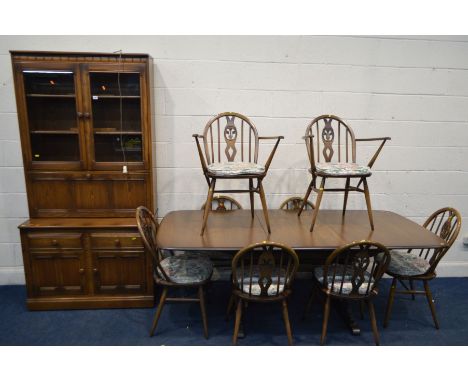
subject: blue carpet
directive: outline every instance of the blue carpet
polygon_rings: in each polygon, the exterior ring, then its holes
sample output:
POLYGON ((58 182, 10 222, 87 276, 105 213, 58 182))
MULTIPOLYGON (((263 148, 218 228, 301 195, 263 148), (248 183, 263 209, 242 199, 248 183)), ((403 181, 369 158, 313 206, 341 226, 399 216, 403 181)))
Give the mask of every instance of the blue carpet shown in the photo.
MULTIPOLYGON (((168 303, 165 307, 155 336, 151 339, 148 334, 155 309, 112 309, 100 310, 28 311, 25 305, 26 292, 24 286, 0 286, 0 345, 214 345, 230 345, 233 328, 233 317, 228 323, 223 319, 230 290, 228 282, 212 282, 207 293, 207 303, 210 338, 206 341, 203 336, 200 313, 198 304, 168 303)), ((383 280, 380 294, 375 301, 377 317, 382 345, 468 345, 468 278, 438 278, 431 283, 441 329, 435 330, 425 296, 417 296, 415 301, 404 295, 396 296, 392 317, 388 329, 383 329, 382 324, 389 287, 389 280, 383 280)), ((249 304, 244 317, 246 337, 239 340, 238 345, 286 345, 287 341, 279 304, 249 304)), ((310 282, 306 280, 296 280, 290 302, 290 316, 295 345, 318 345, 320 336, 322 313, 322 307, 317 300, 306 320, 302 320, 303 309, 310 289, 310 282)), ((359 336, 352 336, 336 311, 331 310, 327 341, 327 345, 374 345, 373 338, 367 311, 364 320, 360 320, 357 305, 353 310, 363 333, 359 336)))

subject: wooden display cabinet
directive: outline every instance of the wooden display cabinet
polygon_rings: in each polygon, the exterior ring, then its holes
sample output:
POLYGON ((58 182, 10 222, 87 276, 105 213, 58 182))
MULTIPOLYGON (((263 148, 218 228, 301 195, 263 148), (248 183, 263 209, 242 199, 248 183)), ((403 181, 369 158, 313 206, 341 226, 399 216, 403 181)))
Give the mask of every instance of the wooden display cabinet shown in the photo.
POLYGON ((135 208, 142 204, 154 210, 154 199, 152 187, 151 135, 152 97, 152 58, 145 54, 114 54, 11 51, 30 219, 20 226, 29 308, 38 309, 146 306, 153 306, 153 287, 150 256, 144 251, 136 226, 135 208))

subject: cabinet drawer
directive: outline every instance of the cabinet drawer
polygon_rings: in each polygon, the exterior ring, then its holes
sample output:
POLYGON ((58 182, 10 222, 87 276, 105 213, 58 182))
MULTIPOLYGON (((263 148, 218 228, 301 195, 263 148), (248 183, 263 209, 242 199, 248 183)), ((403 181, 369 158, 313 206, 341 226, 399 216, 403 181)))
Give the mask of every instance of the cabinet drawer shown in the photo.
POLYGON ((110 249, 133 248, 143 248, 143 243, 141 238, 138 233, 126 233, 104 234, 91 234, 91 247, 95 249, 110 249))
POLYGON ((52 234, 28 234, 28 240, 30 249, 39 249, 44 248, 51 249, 55 248, 62 249, 82 249, 82 234, 52 234))

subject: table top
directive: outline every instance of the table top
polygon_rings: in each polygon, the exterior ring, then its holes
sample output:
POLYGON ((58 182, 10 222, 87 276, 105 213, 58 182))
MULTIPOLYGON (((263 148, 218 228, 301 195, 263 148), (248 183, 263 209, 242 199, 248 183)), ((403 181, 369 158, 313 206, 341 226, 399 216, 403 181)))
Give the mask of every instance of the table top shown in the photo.
POLYGON ((379 242, 391 249, 439 248, 446 245, 444 240, 418 224, 393 212, 378 210, 373 211, 375 230, 370 229, 367 211, 348 210, 342 219, 342 210, 320 210, 313 233, 309 232, 313 211, 305 210, 299 218, 296 212, 284 210, 268 210, 272 233, 268 234, 262 210, 255 210, 255 218, 251 219, 250 210, 238 210, 222 212, 214 211, 209 215, 207 227, 203 236, 200 235, 202 225, 203 211, 195 210, 172 211, 164 217, 158 230, 157 239, 159 248, 177 250, 238 250, 248 245, 267 240, 285 244, 297 250, 332 250, 340 246, 365 239, 379 242))

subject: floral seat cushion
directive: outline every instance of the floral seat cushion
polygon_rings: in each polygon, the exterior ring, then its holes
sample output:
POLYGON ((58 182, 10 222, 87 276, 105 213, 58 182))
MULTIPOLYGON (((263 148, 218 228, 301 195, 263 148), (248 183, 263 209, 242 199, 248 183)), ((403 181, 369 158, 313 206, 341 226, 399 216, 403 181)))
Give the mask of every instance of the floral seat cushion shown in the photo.
POLYGON ((214 175, 221 176, 249 175, 262 175, 265 171, 265 167, 261 165, 255 163, 247 162, 222 162, 220 163, 213 163, 207 166, 209 172, 214 175))
POLYGON ((320 174, 331 176, 343 176, 347 175, 352 176, 366 175, 371 174, 370 168, 368 166, 364 166, 354 163, 330 163, 316 163, 316 171, 320 174))
POLYGON ((430 265, 429 261, 415 254, 402 251, 392 250, 390 252, 391 256, 391 260, 389 265, 387 271, 392 274, 404 276, 414 276, 423 274, 429 269, 430 265))
MULTIPOLYGON (((200 256, 196 254, 189 254, 185 253, 183 254, 178 254, 166 257, 160 263, 160 265, 166 274, 172 282, 180 284, 187 284, 204 282, 210 278, 213 271, 213 265, 207 256, 200 256)), ((162 278, 161 274, 158 278, 162 278)))
MULTIPOLYGON (((350 295, 354 288, 352 280, 353 272, 353 268, 348 268, 345 273, 342 265, 337 265, 337 269, 335 275, 332 292, 337 293, 350 295), (341 289, 341 281, 343 277, 344 272, 344 281, 341 289)), ((374 281, 369 272, 365 271, 364 274, 364 280, 362 280, 362 284, 360 284, 361 280, 356 279, 354 283, 356 286, 357 290, 354 290, 353 294, 357 294, 364 295, 368 293, 368 288, 369 282, 373 283, 374 281)), ((322 267, 314 268, 314 274, 316 279, 323 285, 324 280, 322 267)), ((327 277, 328 284, 328 288, 332 289, 333 276, 334 272, 331 267, 329 269, 327 277)), ((371 291, 372 285, 369 288, 369 292, 371 291)))
MULTIPOLYGON (((250 286, 250 276, 245 276, 242 284, 242 276, 238 274, 238 285, 244 293, 249 294, 254 296, 258 296, 262 295, 262 287, 266 288, 268 282, 265 278, 260 284, 258 274, 254 274, 252 277, 252 282, 250 286)), ((268 296, 275 296, 282 293, 284 290, 284 276, 280 276, 279 281, 279 287, 278 284, 278 276, 273 275, 271 278, 271 285, 268 286, 267 293, 268 296)))

